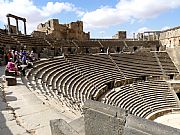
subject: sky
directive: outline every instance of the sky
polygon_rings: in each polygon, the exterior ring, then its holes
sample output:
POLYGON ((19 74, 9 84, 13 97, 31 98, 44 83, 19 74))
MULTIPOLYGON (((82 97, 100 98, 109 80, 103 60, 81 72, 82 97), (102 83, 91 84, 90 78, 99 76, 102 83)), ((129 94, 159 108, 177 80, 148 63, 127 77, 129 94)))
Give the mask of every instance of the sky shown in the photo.
MULTIPOLYGON (((127 31, 127 36, 130 38, 135 33, 147 31, 152 30, 163 30, 175 27, 180 26, 180 0, 0 0, 0 28, 4 29, 7 22, 6 14, 10 13, 27 19, 27 31, 30 35, 32 31, 36 29, 38 24, 43 23, 50 19, 58 19, 61 24, 73 22, 80 20, 84 22, 84 32, 90 32, 91 38, 110 38, 114 35, 119 31, 123 30, 127 31)), ((23 32, 23 23, 19 20, 19 27, 23 32)), ((11 19, 11 24, 16 25, 14 19, 11 19)))

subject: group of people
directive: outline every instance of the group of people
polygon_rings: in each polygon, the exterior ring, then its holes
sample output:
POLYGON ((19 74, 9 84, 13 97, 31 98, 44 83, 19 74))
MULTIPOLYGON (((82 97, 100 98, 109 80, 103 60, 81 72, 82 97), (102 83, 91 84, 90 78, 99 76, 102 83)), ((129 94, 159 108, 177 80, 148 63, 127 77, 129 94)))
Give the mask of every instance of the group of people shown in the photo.
POLYGON ((33 51, 28 52, 30 51, 21 50, 20 52, 12 50, 9 50, 5 55, 6 68, 6 72, 14 72, 16 76, 17 75, 18 77, 19 73, 19 72, 23 73, 21 74, 25 76, 25 69, 27 68, 31 68, 32 66, 32 62, 38 59, 34 54, 33 51))

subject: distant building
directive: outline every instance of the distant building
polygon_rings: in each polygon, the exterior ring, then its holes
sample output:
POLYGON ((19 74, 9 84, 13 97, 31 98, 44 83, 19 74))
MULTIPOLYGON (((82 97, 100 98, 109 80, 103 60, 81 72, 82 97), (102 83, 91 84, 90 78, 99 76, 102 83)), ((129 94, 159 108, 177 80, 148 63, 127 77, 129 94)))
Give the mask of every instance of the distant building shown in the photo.
POLYGON ((116 39, 125 40, 126 38, 126 31, 118 31, 118 33, 113 36, 112 35, 112 39, 116 39))
POLYGON ((37 31, 35 31, 31 34, 34 36, 41 36, 46 35, 50 37, 53 37, 58 39, 73 40, 86 40, 90 39, 90 33, 85 33, 83 30, 83 23, 82 21, 72 22, 68 24, 59 24, 59 23, 58 19, 52 19, 44 23, 39 24, 37 27, 37 31))

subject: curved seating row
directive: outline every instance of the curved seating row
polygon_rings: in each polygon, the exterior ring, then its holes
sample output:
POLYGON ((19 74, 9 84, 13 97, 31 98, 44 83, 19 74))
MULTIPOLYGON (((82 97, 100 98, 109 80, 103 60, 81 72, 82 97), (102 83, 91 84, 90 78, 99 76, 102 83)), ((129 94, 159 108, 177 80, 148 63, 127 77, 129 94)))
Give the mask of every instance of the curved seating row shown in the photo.
POLYGON ((146 117, 150 114, 158 110, 160 110, 170 108, 177 108, 179 107, 178 103, 175 98, 173 93, 169 87, 168 83, 165 81, 161 81, 149 81, 141 82, 130 84, 116 88, 108 92, 105 96, 103 101, 104 103, 116 106, 123 108, 127 110, 131 113, 140 117, 146 117))
POLYGON ((132 78, 134 77, 146 75, 151 76, 162 76, 162 73, 160 67, 157 62, 156 58, 151 54, 153 53, 147 52, 137 52, 139 53, 127 54, 111 54, 112 59, 114 60, 117 65, 124 73, 127 78, 132 78))
MULTIPOLYGON (((103 54, 91 55, 78 55, 49 59, 38 61, 34 64, 32 69, 28 72, 27 77, 31 86, 35 90, 44 95, 48 97, 54 98, 58 100, 66 103, 66 105, 76 110, 81 109, 81 105, 88 99, 96 99, 99 94, 103 88, 107 88, 109 82, 125 80, 129 78, 136 78, 143 75, 148 76, 161 76, 162 73, 156 59, 152 53, 145 54, 141 53, 137 54, 112 54, 111 56, 107 55, 103 54), (144 65, 141 63, 145 63, 144 65)), ((149 107, 150 102, 149 101, 147 96, 147 99, 142 98, 145 97, 141 91, 133 90, 138 88, 134 85, 133 87, 125 86, 120 87, 125 90, 122 94, 123 99, 119 100, 118 99, 107 101, 108 104, 115 104, 118 106, 123 107, 130 110, 134 114, 144 117, 151 112, 157 110, 156 106, 153 106, 153 108, 149 107), (139 109, 135 110, 131 109, 135 106, 138 106, 139 103, 143 103, 140 105, 146 106, 144 109, 140 110, 139 109), (142 95, 137 98, 132 98, 137 96, 135 95, 142 95), (131 94, 127 94, 130 91, 131 94), (130 101, 129 99, 134 99, 130 101), (129 91, 126 91, 127 88, 129 91), (149 110, 145 109, 149 108, 149 110)), ((118 96, 118 93, 112 91, 111 97, 114 99, 113 94, 118 96)), ((146 84, 142 88, 146 90, 146 84)), ((161 88, 163 86, 157 85, 161 88)), ((168 95, 167 98, 170 103, 168 95)), ((156 92, 154 91, 148 94, 156 92)))
POLYGON ((58 99, 60 95, 74 102, 78 102, 82 103, 87 99, 91 98, 91 97, 95 93, 91 92, 89 93, 87 92, 92 91, 94 90, 94 86, 83 77, 76 69, 62 58, 57 58, 59 59, 49 60, 44 61, 40 64, 35 64, 35 67, 29 72, 28 77, 30 83, 37 89, 34 90, 39 90, 43 94, 54 97, 58 99), (88 89, 83 89, 83 88, 87 88, 88 89))

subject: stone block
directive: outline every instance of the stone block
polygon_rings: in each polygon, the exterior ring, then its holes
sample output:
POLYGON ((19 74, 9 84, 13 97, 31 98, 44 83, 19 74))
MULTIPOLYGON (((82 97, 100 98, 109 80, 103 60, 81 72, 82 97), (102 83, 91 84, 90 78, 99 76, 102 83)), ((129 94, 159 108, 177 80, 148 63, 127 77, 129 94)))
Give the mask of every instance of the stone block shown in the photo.
POLYGON ((14 71, 10 71, 10 72, 6 70, 5 71, 5 75, 8 76, 16 76, 16 72, 14 71))
POLYGON ((69 125, 74 129, 81 135, 85 135, 85 126, 84 117, 79 117, 81 118, 78 118, 70 122, 69 125))
POLYGON ((67 122, 61 119, 57 119, 55 120, 51 120, 50 123, 51 131, 52 135, 79 135, 79 133, 72 128, 67 122))
POLYGON ((126 112, 125 111, 119 108, 114 107, 109 105, 103 104, 99 102, 93 101, 87 101, 85 103, 83 111, 84 111, 85 130, 86 135, 122 135, 124 131, 125 122, 126 114, 125 116, 126 112))
POLYGON ((16 77, 10 76, 6 76, 7 86, 13 86, 17 84, 17 82, 16 77))

